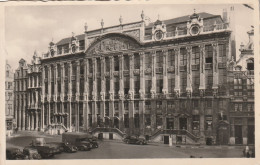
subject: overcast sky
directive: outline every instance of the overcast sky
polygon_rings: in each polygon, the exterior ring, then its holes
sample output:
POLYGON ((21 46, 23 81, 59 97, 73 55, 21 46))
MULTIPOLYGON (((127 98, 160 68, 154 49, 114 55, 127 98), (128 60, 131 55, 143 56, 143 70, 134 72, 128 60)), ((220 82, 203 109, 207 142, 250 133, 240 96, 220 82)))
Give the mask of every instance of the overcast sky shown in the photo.
MULTIPOLYGON (((84 25, 87 21, 89 31, 101 27, 100 22, 102 18, 104 21, 104 27, 118 25, 120 14, 123 19, 123 23, 128 23, 141 20, 140 14, 143 9, 145 14, 153 21, 156 21, 159 14, 161 20, 173 18, 186 15, 191 15, 194 9, 198 12, 207 12, 213 14, 221 15, 224 8, 230 8, 230 5, 178 5, 174 4, 172 5, 104 5, 58 6, 10 6, 5 8, 5 27, 6 51, 8 54, 6 58, 15 71, 18 66, 18 61, 23 57, 29 64, 36 49, 40 55, 48 50, 48 44, 53 38, 55 43, 61 39, 66 37, 70 37, 73 31, 76 35, 84 33, 84 25)), ((236 31, 237 47, 238 49, 241 42, 248 43, 248 37, 246 33, 253 24, 253 10, 250 9, 242 5, 235 5, 236 25, 236 31)))

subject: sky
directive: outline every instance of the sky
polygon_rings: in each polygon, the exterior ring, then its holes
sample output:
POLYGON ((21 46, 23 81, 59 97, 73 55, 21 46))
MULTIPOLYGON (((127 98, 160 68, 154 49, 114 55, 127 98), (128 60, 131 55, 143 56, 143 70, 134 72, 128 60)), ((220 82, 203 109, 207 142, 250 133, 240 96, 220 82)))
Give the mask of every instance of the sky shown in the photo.
MULTIPOLYGON (((17 69, 19 60, 23 58, 30 64, 35 49, 41 57, 43 52, 48 52, 48 45, 50 41, 57 42, 63 38, 70 37, 74 31, 75 35, 84 34, 84 24, 88 23, 88 30, 96 29, 101 27, 101 19, 104 19, 104 27, 118 25, 120 14, 123 19, 123 23, 128 23, 142 20, 141 19, 141 13, 143 9, 145 15, 150 18, 152 22, 156 21, 158 19, 158 15, 161 20, 169 19, 181 16, 193 14, 195 8, 197 13, 202 12, 206 12, 212 14, 221 15, 224 8, 229 9, 231 5, 224 4, 222 5, 178 5, 174 4, 148 5, 139 5, 76 5, 54 6, 47 5, 43 6, 7 6, 5 9, 5 49, 7 54, 6 59, 13 69, 13 70, 17 69)), ((242 5, 238 4, 239 5, 233 5, 235 8, 235 14, 237 49, 242 41, 245 45, 248 41, 248 36, 246 32, 250 30, 253 23, 253 10, 250 9, 242 5)))

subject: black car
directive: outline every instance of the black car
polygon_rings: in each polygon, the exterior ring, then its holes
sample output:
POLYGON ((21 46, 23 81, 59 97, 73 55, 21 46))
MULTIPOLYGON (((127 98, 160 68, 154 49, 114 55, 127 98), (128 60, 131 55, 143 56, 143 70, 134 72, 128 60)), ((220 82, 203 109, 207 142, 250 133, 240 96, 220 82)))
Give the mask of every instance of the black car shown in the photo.
POLYGON ((18 148, 7 148, 6 151, 6 159, 9 160, 21 160, 25 158, 25 156, 22 151, 18 148))
POLYGON ((124 142, 128 144, 136 144, 143 145, 147 144, 147 140, 146 142, 145 138, 140 137, 136 136, 127 136, 123 139, 123 143, 124 142))
POLYGON ((23 154, 29 158, 27 159, 37 159, 37 160, 41 159, 41 155, 38 153, 37 149, 33 148, 30 146, 26 146, 23 150, 23 154))
POLYGON ((78 151, 78 150, 77 146, 67 143, 63 143, 63 150, 64 152, 73 153, 78 151))

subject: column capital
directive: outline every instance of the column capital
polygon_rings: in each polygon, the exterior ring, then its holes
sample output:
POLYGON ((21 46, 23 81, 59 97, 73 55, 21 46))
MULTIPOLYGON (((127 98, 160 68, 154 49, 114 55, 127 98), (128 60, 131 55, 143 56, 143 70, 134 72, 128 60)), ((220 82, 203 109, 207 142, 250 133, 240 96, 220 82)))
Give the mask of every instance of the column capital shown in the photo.
POLYGON ((154 50, 151 51, 152 56, 155 56, 156 55, 156 51, 154 50))
POLYGON ((114 59, 114 56, 109 56, 110 61, 111 60, 114 59))
POLYGON ((123 54, 120 54, 118 56, 121 60, 123 56, 123 54))
POLYGON ((145 52, 141 51, 143 52, 139 52, 139 54, 140 56, 145 54, 145 52))
POLYGON ((218 43, 213 43, 211 44, 213 47, 217 47, 218 45, 218 43))
POLYGON ((185 47, 188 52, 189 52, 193 49, 192 48, 191 46, 187 46, 185 47))
POLYGON ((180 51, 180 47, 175 47, 174 50, 176 52, 180 51))

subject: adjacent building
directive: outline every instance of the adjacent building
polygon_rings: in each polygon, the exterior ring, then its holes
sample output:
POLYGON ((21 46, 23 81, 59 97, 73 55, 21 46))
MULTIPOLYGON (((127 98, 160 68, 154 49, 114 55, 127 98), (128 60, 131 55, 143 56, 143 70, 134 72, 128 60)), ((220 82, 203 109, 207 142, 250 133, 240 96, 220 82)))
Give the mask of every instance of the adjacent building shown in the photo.
POLYGON ((6 61, 5 68, 5 115, 6 123, 5 121, 6 127, 6 133, 8 134, 12 133, 14 124, 13 125, 14 115, 14 108, 13 104, 14 100, 14 91, 13 93, 14 87, 14 81, 13 83, 14 78, 14 74, 12 69, 10 65, 9 63, 8 65, 8 61, 6 61))
MULTIPOLYGON (((48 52, 43 54, 42 58, 37 58, 29 68, 36 66, 41 69, 33 71, 27 67, 28 73, 27 77, 29 86, 26 97, 28 97, 27 118, 21 121, 28 120, 27 126, 32 130, 40 129, 54 133, 61 133, 65 131, 89 131, 101 138, 119 138, 124 134, 144 135, 151 140, 167 143, 171 140, 176 143, 207 143, 228 144, 234 142, 234 117, 230 110, 235 104, 233 85, 235 72, 233 68, 238 65, 234 60, 235 44, 232 21, 233 7, 230 11, 224 10, 222 16, 195 12, 191 15, 165 20, 161 20, 145 25, 145 14, 141 12, 141 21, 124 24, 120 16, 119 20, 120 24, 112 27, 105 27, 102 19, 101 28, 89 31, 86 23, 84 34, 76 35, 61 40, 56 43, 50 42, 48 52)), ((249 99, 242 103, 248 104, 254 102, 249 99)), ((17 113, 22 114, 21 108, 17 106, 17 113)), ((16 76, 16 84, 23 79, 16 76)), ((22 63, 17 72, 21 71, 22 63)), ((250 141, 244 140, 244 145, 250 141)), ((246 125, 252 121, 248 121, 246 125)))

